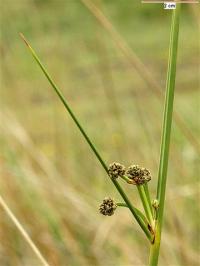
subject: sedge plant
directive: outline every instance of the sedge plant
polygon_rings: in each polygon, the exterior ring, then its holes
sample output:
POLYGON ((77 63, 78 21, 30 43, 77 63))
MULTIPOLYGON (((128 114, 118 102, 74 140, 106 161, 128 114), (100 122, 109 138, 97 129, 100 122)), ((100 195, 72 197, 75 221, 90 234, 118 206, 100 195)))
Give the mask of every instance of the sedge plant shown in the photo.
POLYGON ((123 202, 116 203, 112 198, 108 197, 105 198, 99 208, 101 214, 110 216, 114 214, 116 208, 123 207, 129 209, 139 226, 147 238, 150 248, 149 265, 154 266, 158 265, 158 261, 160 248, 163 219, 165 200, 165 196, 167 176, 170 142, 173 108, 174 91, 175 87, 177 53, 178 47, 179 24, 180 4, 177 4, 177 8, 172 11, 171 33, 170 36, 169 55, 165 98, 163 123, 161 144, 159 169, 158 173, 157 192, 156 198, 153 199, 150 194, 148 184, 151 179, 151 174, 149 170, 134 164, 130 166, 126 169, 122 164, 114 162, 108 165, 104 160, 83 127, 59 88, 53 80, 36 53, 22 34, 21 36, 27 46, 33 57, 61 101, 87 143, 117 190, 122 198, 123 202), (144 209, 144 213, 135 207, 133 203, 129 198, 119 181, 121 180, 126 182, 129 186, 136 187, 144 209))

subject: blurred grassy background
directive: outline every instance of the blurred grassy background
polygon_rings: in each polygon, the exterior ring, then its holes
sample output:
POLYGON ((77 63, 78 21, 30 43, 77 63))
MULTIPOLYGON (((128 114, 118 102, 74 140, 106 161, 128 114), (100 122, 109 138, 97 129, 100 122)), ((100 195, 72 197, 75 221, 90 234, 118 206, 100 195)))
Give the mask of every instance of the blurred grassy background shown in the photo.
MULTIPOLYGON (((51 265, 69 265, 114 266, 145 265, 148 258, 148 246, 145 238, 127 210, 119 209, 113 217, 103 217, 98 212, 98 205, 105 196, 109 195, 120 202, 120 198, 101 167, 60 103, 19 37, 18 33, 23 32, 38 53, 84 126, 86 131, 95 143, 106 162, 120 161, 127 166, 132 163, 140 164, 150 169, 153 176, 150 186, 151 194, 155 196, 164 97, 159 98, 154 94, 142 75, 139 75, 127 57, 122 54, 111 37, 80 0, 55 1, 51 0, 1 0, 1 89, 0 94, 1 104, 0 123, 1 129, 0 140, 1 154, 0 161, 1 167, 0 192, 51 265)), ((199 150, 197 146, 200 131, 199 124, 199 53, 197 5, 184 5, 181 19, 175 109, 193 135, 185 135, 185 128, 173 124, 164 230, 163 234, 160 265, 199 265, 199 211, 198 207, 199 195, 199 150)), ((162 5, 156 4, 149 5, 130 0, 106 1, 93 1, 104 13, 134 52, 140 58, 164 92, 166 75, 170 26, 170 11, 164 11, 162 5)), ((40 265, 37 259, 4 212, 0 208, 0 266, 40 265)), ((124 184, 134 204, 141 208, 135 189, 128 187, 124 184)))

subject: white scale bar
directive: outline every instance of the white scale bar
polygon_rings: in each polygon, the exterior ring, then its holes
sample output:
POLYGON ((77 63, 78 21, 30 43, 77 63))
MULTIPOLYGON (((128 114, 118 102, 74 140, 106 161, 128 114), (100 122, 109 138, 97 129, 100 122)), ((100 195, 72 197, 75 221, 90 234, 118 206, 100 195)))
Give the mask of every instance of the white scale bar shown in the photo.
POLYGON ((164 9, 176 9, 176 3, 174 2, 164 2, 164 9))

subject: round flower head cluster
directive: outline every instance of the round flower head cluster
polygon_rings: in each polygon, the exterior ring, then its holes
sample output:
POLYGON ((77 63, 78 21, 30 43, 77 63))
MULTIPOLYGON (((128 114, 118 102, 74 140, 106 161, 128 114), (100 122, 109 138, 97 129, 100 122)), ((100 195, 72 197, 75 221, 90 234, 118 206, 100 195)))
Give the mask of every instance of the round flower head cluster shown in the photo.
POLYGON ((109 176, 114 179, 118 178, 120 175, 120 177, 124 175, 125 173, 125 166, 122 165, 122 164, 114 162, 115 163, 110 164, 108 170, 109 176))
POLYGON ((113 200, 114 199, 109 198, 105 198, 99 208, 100 213, 106 216, 106 215, 109 216, 113 215, 115 210, 117 207, 117 206, 113 200))
POLYGON ((141 185, 150 181, 151 179, 151 175, 148 169, 139 167, 138 165, 131 165, 126 172, 127 176, 131 179, 133 180, 136 185, 141 185))

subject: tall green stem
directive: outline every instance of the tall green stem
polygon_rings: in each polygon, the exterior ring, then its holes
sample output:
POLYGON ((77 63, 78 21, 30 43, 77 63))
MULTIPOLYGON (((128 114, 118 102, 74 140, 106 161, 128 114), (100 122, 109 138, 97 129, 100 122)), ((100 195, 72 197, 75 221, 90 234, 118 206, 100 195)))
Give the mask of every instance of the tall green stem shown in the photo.
MULTIPOLYGON (((65 99, 57 85, 56 85, 51 77, 43 65, 36 53, 30 45, 22 34, 20 34, 20 35, 26 44, 33 57, 41 69, 61 101, 73 120, 76 125, 82 134, 88 144, 93 152, 108 175, 108 169, 106 164, 100 155, 95 146, 90 139, 83 128, 65 99)), ((111 179, 111 180, 121 196, 127 205, 129 209, 144 232, 150 241, 152 241, 152 235, 146 226, 138 215, 122 188, 119 183, 115 179, 111 179)))
POLYGON ((169 58, 166 88, 165 102, 164 115, 161 146, 160 159, 158 178, 157 193, 157 198, 159 202, 158 217, 156 223, 156 230, 155 241, 151 246, 150 255, 150 259, 149 266, 156 266, 158 263, 158 261, 160 246, 162 227, 164 208, 165 197, 167 174, 168 164, 170 141, 171 129, 173 108, 174 94, 175 83, 176 73, 176 66, 178 45, 179 25, 180 4, 177 4, 176 10, 173 10, 172 19, 170 41, 169 58))

